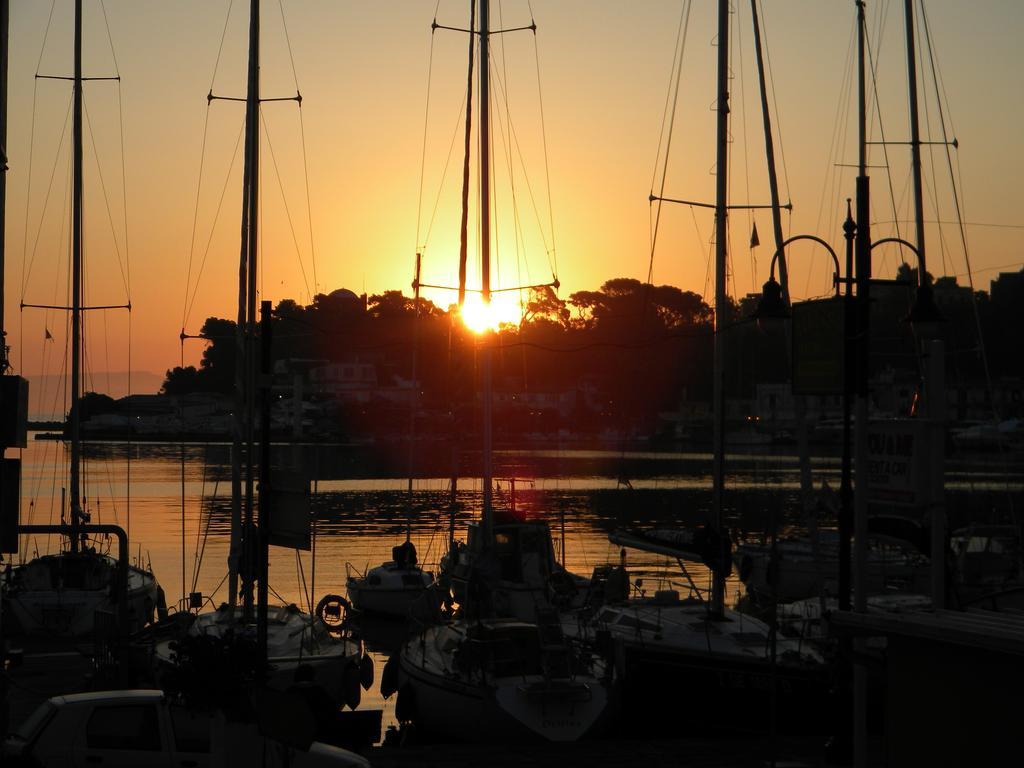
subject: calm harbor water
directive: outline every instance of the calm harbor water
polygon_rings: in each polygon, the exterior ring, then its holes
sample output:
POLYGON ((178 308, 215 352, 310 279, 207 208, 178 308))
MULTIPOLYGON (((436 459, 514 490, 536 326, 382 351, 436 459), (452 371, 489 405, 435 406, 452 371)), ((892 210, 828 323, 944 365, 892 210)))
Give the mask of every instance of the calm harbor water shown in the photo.
MULTIPOLYGON (((215 603, 225 601, 230 518, 230 446, 218 444, 152 444, 107 442, 85 444, 83 488, 93 522, 115 523, 129 530, 132 559, 152 568, 166 594, 169 606, 176 606, 189 592, 200 591, 215 603)), ((447 548, 450 481, 441 469, 451 461, 419 462, 425 476, 414 479, 411 498, 396 466, 407 467, 406 460, 367 459, 368 448, 282 446, 274 448, 274 464, 304 467, 313 477, 311 502, 315 521, 314 553, 272 547, 270 569, 272 598, 310 608, 326 593, 344 594, 347 569, 361 570, 391 558, 391 548, 402 541, 408 521, 421 562, 432 569, 447 548)), ((703 522, 710 517, 711 457, 704 453, 651 453, 568 450, 501 451, 495 456, 497 478, 516 477, 516 508, 551 525, 558 555, 564 528, 566 567, 587 576, 596 565, 619 560, 619 549, 606 538, 617 526, 703 522)), ((761 450, 729 459, 725 503, 730 529, 762 533, 773 515, 782 527, 800 525, 794 516, 799 488, 798 464, 794 456, 761 450)), ((33 440, 22 453, 22 523, 55 523, 60 520, 62 491, 67 485, 68 450, 61 441, 33 440)), ((988 500, 997 507, 1011 506, 1024 489, 1019 465, 983 458, 953 462, 947 470, 948 493, 989 515, 988 500)), ((626 556, 634 578, 643 577, 645 591, 672 587, 685 595, 691 587, 671 558, 632 551, 626 556)), ((465 525, 479 515, 481 500, 479 477, 460 477, 457 491, 456 536, 464 539, 465 525)), ((401 640, 401 628, 371 626, 368 641, 377 666, 377 681, 390 646, 401 640)), ((833 456, 813 459, 814 486, 839 487, 839 460, 833 456)), ((60 543, 56 537, 22 537, 20 559, 58 550, 60 543)), ((375 687, 364 695, 364 706, 384 708, 386 725, 393 721, 394 698, 384 703, 375 687)), ((711 575, 701 566, 687 566, 694 583, 704 589, 711 575)), ((499 479, 496 504, 509 506, 511 482, 499 479)), ((728 584, 730 602, 740 597, 742 588, 733 575, 728 584)), ((472 470, 471 456, 462 463, 472 470)))

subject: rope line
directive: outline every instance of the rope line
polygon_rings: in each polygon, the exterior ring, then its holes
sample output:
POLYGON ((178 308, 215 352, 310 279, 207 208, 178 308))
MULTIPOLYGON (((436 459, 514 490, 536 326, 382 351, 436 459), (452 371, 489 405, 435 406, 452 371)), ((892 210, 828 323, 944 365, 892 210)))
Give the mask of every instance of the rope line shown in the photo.
MULTIPOLYGON (((549 246, 547 237, 544 231, 542 220, 530 180, 526 171, 525 160, 515 127, 506 106, 506 117, 508 124, 510 142, 507 147, 510 154, 513 143, 515 148, 529 196, 543 246, 548 254, 549 266, 554 274, 555 267, 550 255, 553 245, 549 246)), ((500 77, 495 73, 494 79, 498 89, 507 103, 507 90, 500 77)), ((515 192, 513 182, 512 196, 515 209, 515 192)), ((512 174, 511 159, 510 155, 510 175, 512 174)), ((499 129, 501 131, 501 122, 499 118, 499 129)), ((501 135, 504 144, 505 136, 501 135)))
POLYGON ((264 113, 261 107, 259 112, 264 131, 264 135, 273 165, 286 216, 303 280, 306 291, 312 302, 312 296, 295 229, 279 169, 264 113))
POLYGON ((217 224, 234 166, 237 159, 239 147, 244 131, 244 118, 243 120, 236 141, 231 163, 226 174, 225 181, 218 203, 211 229, 196 278, 195 286, 191 298, 186 304, 185 319, 183 326, 187 325, 187 321, 191 314, 199 289, 199 285, 211 247, 217 224))
MULTIPOLYGON (((746 77, 746 69, 743 54, 742 25, 739 19, 739 6, 734 14, 737 33, 737 44, 734 49, 739 58, 738 76, 740 87, 740 98, 741 128, 743 148, 745 195, 747 200, 753 200, 750 189, 749 142, 747 119, 747 106, 745 85, 746 77)), ((750 266, 751 293, 756 293, 757 287, 755 246, 749 240, 748 251, 750 266)), ((747 222, 747 232, 752 233, 755 222, 753 209, 747 208, 746 212, 747 222)))
POLYGON ((945 95, 944 85, 940 90, 941 75, 936 63, 927 12, 922 3, 921 14, 929 59, 932 70, 932 77, 942 133, 942 137, 952 189, 959 234, 963 250, 969 286, 971 290, 972 308, 978 339, 978 346, 994 418, 999 419, 999 413, 994 395, 994 387, 981 324, 980 313, 977 303, 975 286, 960 197, 958 190, 962 187, 962 183, 958 186, 953 166, 951 148, 946 127, 947 123, 940 92, 945 95))
MULTIPOLYGON (((687 0, 682 9, 676 39, 676 47, 673 58, 674 77, 671 73, 666 98, 666 111, 668 106, 668 94, 672 93, 672 106, 667 133, 665 133, 665 115, 663 114, 662 134, 665 138, 665 153, 654 223, 651 239, 651 248, 648 268, 647 283, 652 284, 657 238, 660 227, 662 204, 667 176, 667 169, 670 153, 680 88, 682 63, 688 34, 689 18, 692 3, 687 0)), ((655 158, 660 158, 661 136, 659 136, 658 154, 655 158)), ((652 174, 652 196, 654 177, 652 174)))
POLYGON ((426 251, 428 245, 439 208, 441 197, 454 149, 459 133, 466 106, 466 96, 465 94, 462 103, 453 131, 446 160, 438 186, 438 190, 434 205, 428 225, 426 234, 422 242, 423 251, 426 251))
POLYGON ((218 72, 227 31, 234 4, 234 0, 230 0, 225 18, 221 39, 219 44, 212 75, 210 83, 210 92, 212 93, 217 74, 218 72))
POLYGON ((197 230, 199 208, 205 162, 206 146, 208 135, 208 131, 211 102, 208 100, 204 120, 204 125, 201 146, 199 171, 196 190, 194 212, 191 232, 189 253, 188 257, 186 275, 185 292, 181 326, 183 330, 187 324, 189 300, 189 291, 191 284, 192 267, 195 249, 195 241, 197 230))
POLYGON ((114 250, 126 295, 130 302, 130 294, 127 277, 122 259, 121 249, 118 242, 116 229, 99 157, 99 153, 86 101, 83 94, 83 112, 85 116, 87 130, 93 150, 93 158, 110 226, 114 250))
MULTIPOLYGON (((415 248, 420 250, 422 245, 420 237, 421 233, 422 209, 426 159, 427 141, 433 66, 434 51, 436 36, 436 29, 431 29, 430 46, 428 58, 428 68, 422 140, 422 145, 417 205, 417 214, 415 236, 415 248)), ((441 0, 437 0, 434 16, 435 20, 441 0)))
POLYGON ((533 13, 532 3, 528 3, 533 31, 533 42, 537 88, 541 125, 542 146, 544 161, 549 220, 550 245, 549 260, 553 274, 557 280, 558 271, 557 252, 554 223, 553 206, 553 200, 551 190, 551 178, 542 84, 541 79, 536 26, 533 13))
POLYGON ((290 37, 282 2, 279 0, 278 4, 290 62, 292 68, 293 80, 298 97, 297 101, 303 162, 304 183, 307 208, 307 222, 309 233, 311 268, 313 279, 313 294, 317 292, 319 287, 316 262, 316 252, 312 214, 310 184, 309 185, 308 154, 305 133, 301 95, 290 37))
MULTIPOLYGON (((28 284, 32 273, 44 222, 49 202, 56 170, 60 160, 60 154, 63 147, 67 132, 67 128, 71 113, 72 100, 69 96, 67 112, 64 125, 58 145, 53 167, 51 173, 38 224, 32 243, 31 255, 29 258, 27 267, 23 267, 22 293, 21 300, 24 302, 28 284)), ((26 204, 26 228, 29 216, 29 206, 26 204)), ((27 246, 28 236, 26 230, 25 242, 27 246)))

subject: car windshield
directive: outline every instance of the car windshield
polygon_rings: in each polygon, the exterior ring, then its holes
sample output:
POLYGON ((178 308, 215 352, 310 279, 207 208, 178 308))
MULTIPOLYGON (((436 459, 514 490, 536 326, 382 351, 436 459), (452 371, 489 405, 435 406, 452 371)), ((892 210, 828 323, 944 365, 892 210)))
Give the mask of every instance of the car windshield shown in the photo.
POLYGON ((14 732, 15 736, 27 742, 31 742, 35 737, 49 721, 55 713, 58 708, 52 703, 47 701, 34 711, 14 732))

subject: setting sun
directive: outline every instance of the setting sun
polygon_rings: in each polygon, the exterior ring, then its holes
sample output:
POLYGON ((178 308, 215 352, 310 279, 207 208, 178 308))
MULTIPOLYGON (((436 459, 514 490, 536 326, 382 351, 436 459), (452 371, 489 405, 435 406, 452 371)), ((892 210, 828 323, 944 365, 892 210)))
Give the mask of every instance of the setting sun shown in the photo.
POLYGON ((466 327, 475 333, 497 330, 502 324, 518 324, 522 317, 522 312, 518 297, 512 293, 503 293, 492 295, 490 304, 486 304, 479 293, 467 293, 465 301, 461 311, 462 320, 466 327))

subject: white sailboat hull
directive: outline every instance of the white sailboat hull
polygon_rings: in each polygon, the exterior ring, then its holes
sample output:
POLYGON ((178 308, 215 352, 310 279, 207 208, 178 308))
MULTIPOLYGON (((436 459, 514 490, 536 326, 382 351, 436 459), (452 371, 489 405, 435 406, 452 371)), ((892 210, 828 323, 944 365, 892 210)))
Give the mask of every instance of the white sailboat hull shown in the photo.
POLYGON ((399 567, 392 563, 386 563, 369 571, 363 576, 350 576, 347 581, 347 592, 353 607, 358 610, 367 613, 401 619, 408 618, 413 605, 433 582, 433 575, 415 566, 409 567, 399 567))
POLYGON ((565 687, 551 686, 538 676, 495 680, 489 685, 469 685, 418 668, 402 659, 399 696, 413 692, 416 725, 426 732, 459 741, 487 741, 508 742, 526 738, 557 742, 578 742, 596 729, 608 706, 608 692, 601 684, 580 682, 565 687))
MULTIPOLYGON (((113 577, 116 561, 107 555, 62 553, 38 558, 14 569, 5 587, 5 610, 9 611, 16 629, 25 635, 67 638, 81 638, 93 635, 97 628, 96 612, 118 615, 117 598, 113 590, 113 577), (71 562, 89 564, 88 572, 83 574, 80 567, 75 581, 61 579, 70 571, 71 562)), ((134 567, 129 567, 127 591, 127 608, 128 626, 123 630, 131 634, 152 621, 158 601, 158 587, 153 574, 134 567)))
MULTIPOLYGON (((301 664, 311 667, 315 681, 321 686, 340 704, 349 700, 352 684, 360 679, 356 674, 362 657, 360 644, 353 640, 332 636, 318 619, 302 612, 293 606, 277 606, 270 609, 268 627, 268 662, 270 669, 268 684, 273 688, 285 690, 295 682, 295 672, 301 664)), ((226 605, 219 610, 198 615, 189 628, 188 635, 222 637, 232 632, 238 635, 255 634, 255 626, 242 623, 242 608, 236 608, 233 613, 226 605)), ((162 670, 177 663, 171 646, 174 640, 166 640, 155 644, 152 652, 158 676, 162 670)))
POLYGON ((401 651, 399 671, 399 695, 403 700, 400 706, 410 710, 417 727, 434 736, 457 741, 488 741, 504 743, 525 739, 565 742, 579 741, 601 729, 609 705, 608 686, 588 672, 569 677, 544 676, 523 668, 505 668, 503 672, 483 669, 461 661, 460 654, 474 652, 468 647, 458 648, 458 638, 462 636, 461 627, 450 625, 430 628, 423 636, 408 641, 401 651))

